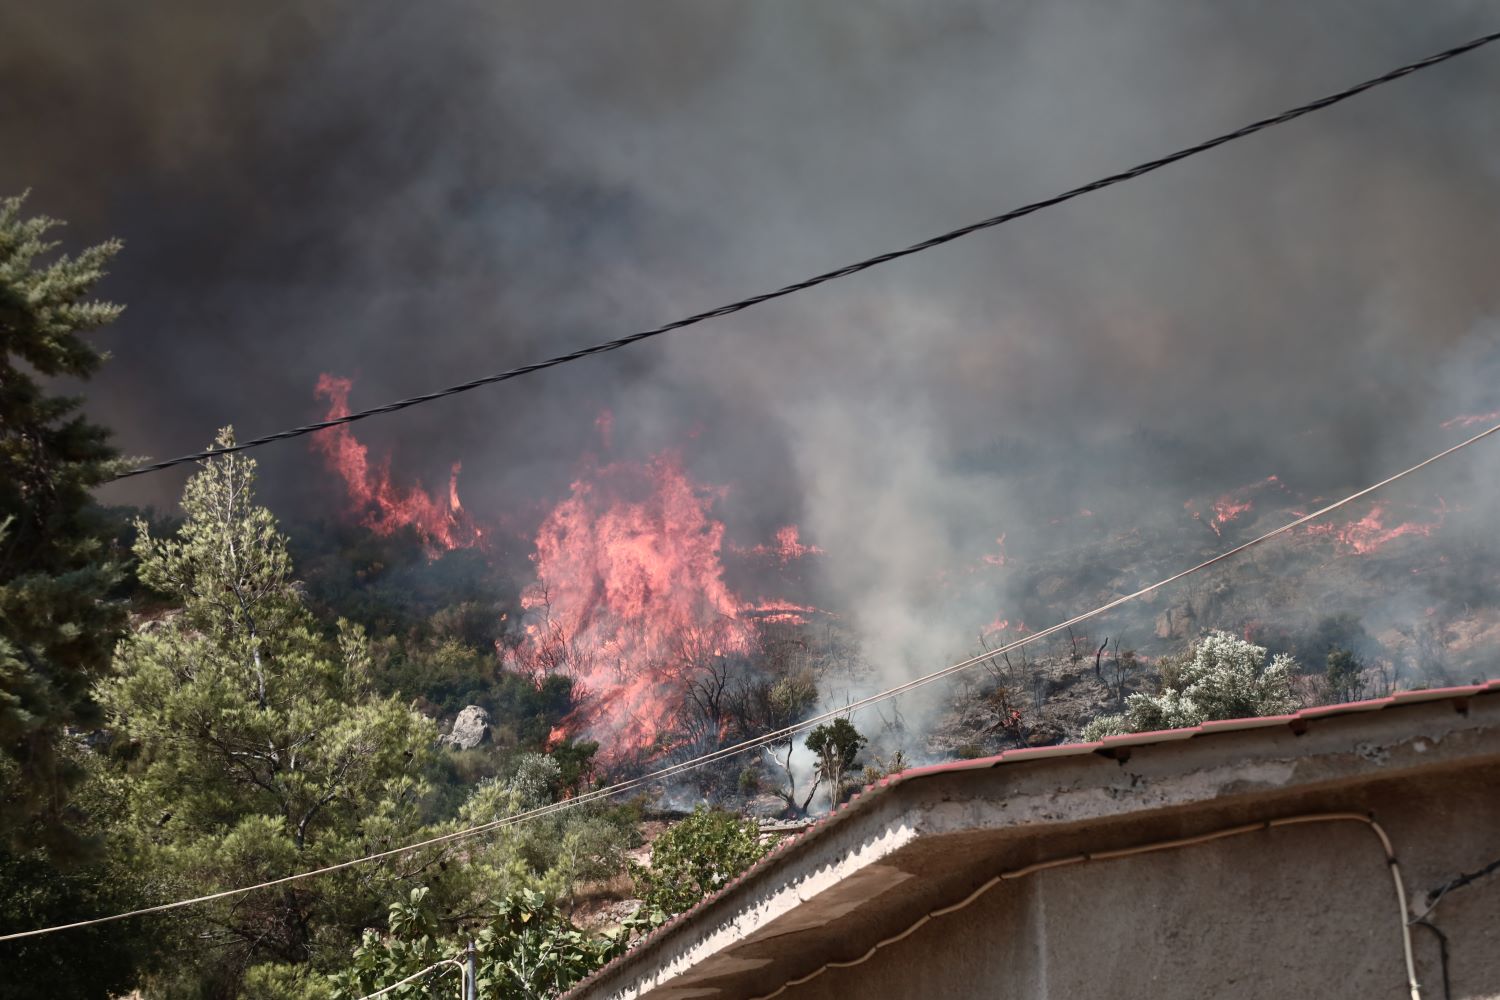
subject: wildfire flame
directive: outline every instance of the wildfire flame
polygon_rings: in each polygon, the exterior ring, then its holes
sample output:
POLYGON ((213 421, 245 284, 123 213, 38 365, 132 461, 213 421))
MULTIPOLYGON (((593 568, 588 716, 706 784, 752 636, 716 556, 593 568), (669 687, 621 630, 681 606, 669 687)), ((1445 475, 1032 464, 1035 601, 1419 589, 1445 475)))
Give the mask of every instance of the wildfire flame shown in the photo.
POLYGON ((1390 526, 1386 526, 1386 506, 1377 503, 1360 519, 1340 525, 1322 524, 1307 526, 1309 536, 1330 538, 1348 550, 1360 555, 1366 555, 1377 551, 1394 540, 1404 537, 1428 537, 1441 525, 1446 505, 1438 507, 1438 520, 1434 522, 1403 521, 1390 526))
POLYGON ((730 547, 737 555, 753 557, 772 558, 780 562, 783 566, 795 560, 824 554, 824 550, 817 546, 803 543, 800 536, 800 529, 795 525, 786 525, 776 531, 774 544, 759 544, 747 547, 734 546, 730 547))
POLYGON ((1205 519, 1196 507, 1196 503, 1192 500, 1187 501, 1184 505, 1194 519, 1202 522, 1218 536, 1222 536, 1224 527, 1231 522, 1236 520, 1243 514, 1253 509, 1252 494, 1271 487, 1284 489, 1278 476, 1272 475, 1261 480, 1247 485, 1222 495, 1211 504, 1212 516, 1205 519))
POLYGON ((1466 428, 1483 424, 1493 425, 1500 422, 1500 409, 1489 413, 1456 416, 1445 421, 1439 426, 1443 429, 1466 428))
MULTIPOLYGON (((562 673, 573 677, 582 706, 553 737, 577 733, 601 739, 601 756, 606 762, 659 751, 683 716, 686 685, 714 657, 749 653, 757 643, 759 622, 805 622, 815 608, 782 601, 746 602, 733 593, 723 579, 724 524, 712 516, 712 506, 723 492, 694 483, 676 453, 665 452, 643 463, 620 461, 590 468, 572 484, 570 494, 547 515, 537 533, 533 558, 537 581, 522 594, 526 618, 521 645, 509 653, 515 667, 533 674, 562 673)), ((795 526, 778 531, 778 551, 788 559, 817 550, 802 543, 795 526)))
MULTIPOLYGON (((356 439, 346 424, 317 433, 311 438, 313 447, 322 454, 328 466, 345 481, 352 511, 362 524, 378 535, 387 536, 403 528, 413 528, 434 556, 445 551, 479 545, 483 535, 464 511, 456 486, 462 463, 452 464, 446 497, 426 493, 419 484, 405 490, 392 484, 389 456, 377 465, 371 465, 367 447, 356 439)), ((323 374, 317 382, 315 394, 330 404, 324 419, 335 419, 350 413, 348 402, 352 386, 352 380, 323 374)))
POLYGON ((801 605, 786 601, 771 600, 745 606, 742 610, 742 615, 751 617, 762 622, 779 622, 793 624, 806 624, 812 616, 817 614, 828 615, 828 612, 810 605, 801 605))
MULTIPOLYGON (((551 744, 576 734, 602 738, 601 758, 607 761, 658 754, 681 721, 688 683, 719 657, 752 652, 765 623, 805 624, 817 608, 781 600, 744 601, 724 581, 724 524, 712 516, 712 507, 725 491, 694 483, 676 452, 664 452, 644 462, 590 463, 542 522, 535 535, 535 582, 522 592, 523 620, 520 642, 501 651, 506 665, 538 681, 552 673, 573 677, 579 710, 548 736, 551 744)), ((315 445, 348 488, 351 515, 381 536, 408 527, 416 530, 433 553, 480 544, 484 536, 460 502, 455 463, 445 496, 393 485, 388 459, 376 465, 346 425, 316 436, 315 445)), ((773 557, 782 564, 823 551, 803 541, 795 524, 777 530, 774 543, 737 551, 773 557)), ((324 374, 317 383, 316 394, 329 403, 329 419, 349 413, 350 380, 324 374)), ((607 410, 595 422, 604 445, 609 449, 613 421, 607 410)))

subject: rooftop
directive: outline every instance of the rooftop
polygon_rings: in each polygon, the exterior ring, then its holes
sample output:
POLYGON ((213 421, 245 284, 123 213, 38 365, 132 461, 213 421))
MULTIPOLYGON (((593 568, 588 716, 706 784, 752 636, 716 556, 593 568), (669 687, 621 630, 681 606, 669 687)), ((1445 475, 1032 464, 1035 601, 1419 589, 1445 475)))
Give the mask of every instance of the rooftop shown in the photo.
POLYGON ((1478 758, 1500 758, 1500 679, 1474 685, 1400 693, 1386 698, 1305 709, 1289 715, 1211 722, 1191 728, 1115 736, 1096 742, 1011 750, 993 757, 910 769, 877 782, 801 833, 787 838, 739 878, 650 934, 628 952, 578 984, 567 997, 686 997, 749 996, 767 992, 817 967, 819 955, 847 955, 972 890, 975 871, 1041 863, 1087 850, 1127 847, 1139 837, 1143 820, 1164 837, 1201 834, 1210 807, 1217 822, 1249 822, 1295 812, 1336 787, 1357 804, 1355 789, 1399 775, 1478 758))

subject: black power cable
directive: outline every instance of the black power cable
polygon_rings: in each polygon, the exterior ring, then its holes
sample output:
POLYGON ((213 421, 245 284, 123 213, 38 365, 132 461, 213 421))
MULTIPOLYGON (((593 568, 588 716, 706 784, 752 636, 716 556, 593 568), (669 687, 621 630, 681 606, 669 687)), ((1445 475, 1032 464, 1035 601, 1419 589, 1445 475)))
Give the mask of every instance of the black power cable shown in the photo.
POLYGON ((1475 50, 1500 39, 1500 32, 1488 34, 1396 69, 1333 94, 1040 201, 950 231, 899 250, 888 252, 779 288, 624 337, 417 396, 241 442, 227 448, 210 449, 143 466, 116 475, 112 481, 137 476, 293 438, 454 395, 618 349, 660 335, 728 315, 960 239, 1108 187, 1128 181, 1190 157, 1341 102, 1369 90, 1475 50))

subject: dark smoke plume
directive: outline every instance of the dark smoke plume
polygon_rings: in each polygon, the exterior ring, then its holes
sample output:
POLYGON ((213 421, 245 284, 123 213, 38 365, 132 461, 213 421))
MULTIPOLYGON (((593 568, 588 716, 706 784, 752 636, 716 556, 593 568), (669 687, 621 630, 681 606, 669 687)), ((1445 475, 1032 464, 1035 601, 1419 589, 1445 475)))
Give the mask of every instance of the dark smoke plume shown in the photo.
MULTIPOLYGON (((356 407, 421 391, 659 322, 997 212, 1344 86, 1494 27, 1487 7, 1469 2, 1276 4, 1085 3, 785 5, 623 4, 325 2, 249 4, 60 2, 11 6, 0 34, 0 191, 33 190, 33 208, 72 220, 78 242, 120 234, 128 243, 107 293, 130 305, 90 404, 131 453, 163 458, 205 446, 222 423, 257 435, 319 415, 311 389, 321 371, 356 377, 356 407)), ((1490 49, 1252 140, 927 255, 646 346, 359 426, 359 435, 408 477, 439 485, 460 459, 468 509, 530 509, 560 496, 608 407, 618 449, 639 454, 686 441, 697 476, 733 486, 724 515, 749 537, 796 520, 821 547, 829 598, 848 611, 884 674, 901 677, 957 650, 995 612, 1033 605, 1049 559, 1144 525, 1163 564, 1219 543, 1183 510, 1274 475, 1301 499, 1351 490, 1457 438, 1443 420, 1500 409, 1494 317, 1500 294, 1500 135, 1492 124, 1500 55, 1490 49), (995 549, 1002 533, 1014 568, 975 585, 945 582, 995 549)), ((1416 488, 1413 504, 1440 495, 1471 510, 1451 528, 1491 547, 1496 445, 1416 488)), ((259 453, 272 502, 307 511, 338 503, 336 490, 304 444, 259 453)), ((182 478, 168 473, 108 490, 113 500, 170 504, 182 478)), ((1102 566, 1091 584, 1056 596, 1096 597, 1122 566, 1102 566)), ((1419 615, 1430 597, 1422 591, 1396 602, 1419 615)))

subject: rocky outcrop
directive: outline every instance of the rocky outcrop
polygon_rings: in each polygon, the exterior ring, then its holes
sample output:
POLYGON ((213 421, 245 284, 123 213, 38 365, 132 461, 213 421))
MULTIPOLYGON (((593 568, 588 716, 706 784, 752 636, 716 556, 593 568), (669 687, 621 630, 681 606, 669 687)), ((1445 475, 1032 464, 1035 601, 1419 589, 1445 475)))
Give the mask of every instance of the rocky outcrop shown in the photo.
POLYGON ((469 705, 460 711, 454 722, 453 727, 445 742, 454 749, 472 749, 490 741, 491 735, 490 725, 491 717, 487 710, 478 705, 469 705))
POLYGON ((1158 639, 1178 639, 1189 638, 1193 635, 1196 616, 1192 604, 1188 602, 1179 602, 1158 615, 1155 624, 1155 634, 1158 639))

